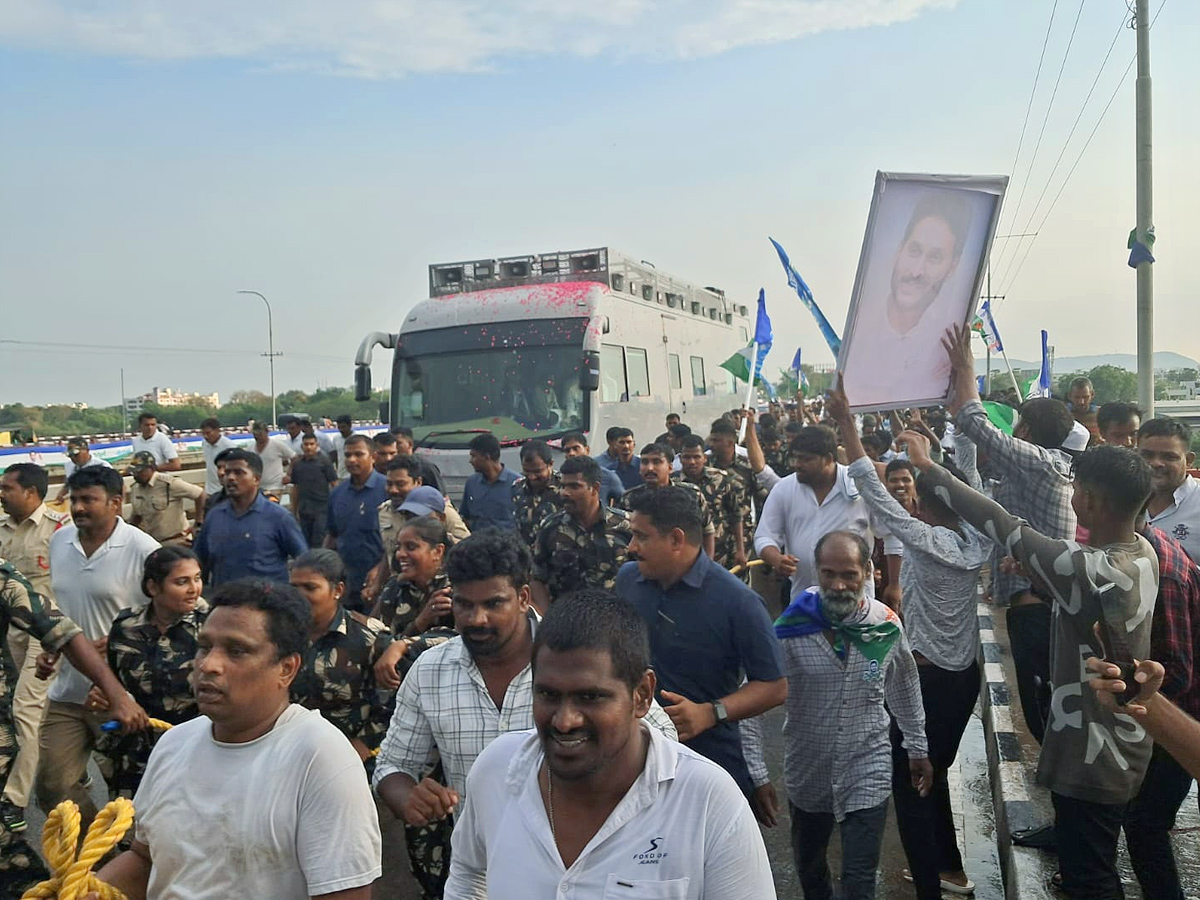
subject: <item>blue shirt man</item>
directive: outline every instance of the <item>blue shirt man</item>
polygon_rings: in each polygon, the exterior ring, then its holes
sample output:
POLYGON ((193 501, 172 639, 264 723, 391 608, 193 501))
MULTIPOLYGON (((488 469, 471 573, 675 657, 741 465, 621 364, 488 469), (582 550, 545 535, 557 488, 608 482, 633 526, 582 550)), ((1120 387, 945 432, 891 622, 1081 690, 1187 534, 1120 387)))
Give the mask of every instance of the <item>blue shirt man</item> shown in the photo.
POLYGON ((612 500, 621 498, 625 492, 625 487, 616 473, 609 469, 601 467, 600 501, 604 505, 610 505, 612 500))
MULTIPOLYGON (((625 488, 620 479, 602 460, 606 453, 593 458, 601 467, 600 502, 607 507, 612 501, 623 496, 625 488)), ((564 436, 561 441, 561 449, 566 457, 581 455, 590 455, 589 447, 585 436, 579 432, 572 432, 564 436)), ((612 464, 612 457, 608 457, 608 465, 612 464)))
POLYGON ((212 587, 241 577, 257 577, 283 583, 288 581, 287 561, 308 551, 307 544, 294 517, 277 504, 270 501, 259 490, 262 468, 261 458, 257 453, 236 448, 228 452, 224 482, 228 502, 222 502, 209 511, 192 547, 210 574, 212 587))
POLYGON ((676 485, 638 493, 630 503, 632 539, 627 550, 639 558, 622 566, 616 580, 616 593, 636 608, 648 624, 651 638, 651 658, 662 696, 661 703, 675 722, 683 743, 725 768, 748 796, 754 789, 741 744, 738 720, 750 718, 784 702, 787 692, 780 648, 762 599, 734 576, 711 561, 701 548, 703 532, 702 514, 692 491, 676 485), (682 715, 701 723, 697 734, 682 720, 682 715))
POLYGON ((618 459, 610 469, 617 476, 626 491, 642 484, 643 480, 640 470, 640 457, 634 454, 628 463, 623 463, 618 459))
POLYGON ((475 471, 466 481, 459 513, 472 531, 488 527, 515 529, 516 525, 513 515, 513 484, 519 477, 515 471, 507 469, 500 461, 500 443, 491 433, 478 435, 468 444, 470 464, 475 471))
MULTIPOLYGON (((387 498, 386 477, 371 468, 364 479, 357 483, 355 473, 352 469, 350 477, 338 484, 329 496, 327 522, 328 534, 326 543, 332 543, 346 565, 346 596, 342 602, 349 610, 362 611, 365 605, 361 595, 362 588, 369 572, 382 558, 384 549, 378 521, 378 509, 387 498)), ((348 467, 352 457, 350 449, 346 448, 348 467)))
POLYGON ((601 466, 611 469, 617 475, 626 491, 644 483, 640 471, 640 458, 634 452, 635 445, 633 432, 629 428, 618 427, 609 430, 610 463, 600 462, 601 466))

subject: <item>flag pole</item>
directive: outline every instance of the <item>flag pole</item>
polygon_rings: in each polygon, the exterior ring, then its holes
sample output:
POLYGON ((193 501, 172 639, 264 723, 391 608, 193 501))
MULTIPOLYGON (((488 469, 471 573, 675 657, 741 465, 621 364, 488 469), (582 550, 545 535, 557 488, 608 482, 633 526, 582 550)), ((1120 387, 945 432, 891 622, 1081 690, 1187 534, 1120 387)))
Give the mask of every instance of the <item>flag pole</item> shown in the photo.
POLYGON ((1001 352, 1014 386, 1019 402, 1024 402, 1024 397, 1019 383, 1015 377, 1015 374, 1007 356, 1006 350, 1004 350, 1002 345, 1001 352))
MULTIPOLYGON (((750 361, 748 387, 743 409, 749 409, 753 394, 757 365, 757 357, 759 345, 756 341, 753 346, 753 352, 750 361)), ((739 445, 745 437, 748 420, 743 417, 739 428, 738 441, 739 445)))

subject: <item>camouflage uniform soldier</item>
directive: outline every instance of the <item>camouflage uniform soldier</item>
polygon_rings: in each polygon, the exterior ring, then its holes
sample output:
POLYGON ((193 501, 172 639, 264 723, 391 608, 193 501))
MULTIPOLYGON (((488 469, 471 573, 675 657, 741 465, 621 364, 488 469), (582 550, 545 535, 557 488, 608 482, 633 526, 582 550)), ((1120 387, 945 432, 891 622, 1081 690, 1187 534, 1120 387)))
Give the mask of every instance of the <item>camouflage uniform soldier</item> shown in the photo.
POLYGON ((535 440, 524 443, 520 453, 523 476, 513 483, 513 517, 522 538, 528 546, 533 547, 539 529, 544 520, 563 508, 560 475, 553 470, 551 453, 545 442, 535 440))
POLYGON ((15 728, 12 718, 12 695, 17 681, 17 672, 7 640, 8 628, 12 626, 37 638, 47 651, 58 652, 81 631, 76 624, 34 591, 28 581, 6 560, 0 558, 0 789, 6 780, 17 749, 15 728))
MULTIPOLYGON (((4 786, 18 749, 15 725, 12 718, 12 701, 17 679, 17 672, 7 639, 9 627, 14 626, 38 639, 46 650, 57 652, 82 633, 78 626, 64 615, 51 603, 42 599, 10 563, 0 558, 0 791, 4 786)), ((39 878, 46 873, 41 861, 21 838, 0 824, 0 889, 0 895, 19 896, 26 880, 39 878)))
POLYGON ((373 667, 384 645, 379 639, 388 633, 386 626, 380 621, 346 609, 340 605, 324 634, 310 643, 301 666, 291 686, 292 700, 308 708, 318 710, 353 743, 360 743, 368 750, 374 750, 382 742, 390 717, 390 696, 376 687, 373 667))
POLYGON ((412 580, 403 580, 395 576, 389 579, 377 603, 376 611, 377 618, 385 624, 392 635, 398 637, 413 634, 416 618, 435 592, 451 588, 449 578, 443 573, 439 573, 432 578, 424 588, 412 580))
POLYGON ((626 560, 626 549, 631 537, 628 515, 623 511, 602 506, 599 499, 600 481, 600 466, 589 457, 578 456, 565 460, 560 471, 564 509, 544 521, 537 535, 533 549, 532 599, 537 609, 544 610, 558 596, 583 587, 613 588, 618 570, 626 560))
POLYGON ((682 469, 672 477, 672 483, 695 486, 704 497, 712 516, 716 532, 712 559, 723 567, 728 568, 740 562, 738 555, 739 547, 745 554, 747 528, 744 517, 750 502, 736 481, 716 467, 706 465, 702 439, 694 435, 684 437, 681 455, 682 469))
POLYGON ((725 419, 719 419, 713 423, 708 440, 711 451, 710 465, 722 471, 733 480, 740 493, 739 503, 743 513, 743 521, 747 532, 751 533, 768 491, 759 485, 748 460, 737 455, 737 426, 725 419))
MULTIPOLYGON (((207 602, 200 598, 194 608, 163 631, 154 620, 153 603, 119 612, 108 637, 107 654, 108 664, 126 689, 150 715, 175 725, 196 717, 199 709, 190 684, 198 635, 209 608, 207 602)), ((150 754, 161 733, 153 729, 126 735, 103 733, 97 741, 96 750, 111 763, 112 777, 108 778, 110 799, 120 796, 132 797, 141 781, 150 754)))
MULTIPOLYGON (((654 443, 645 446, 640 453, 640 473, 643 479, 642 484, 636 486, 614 501, 614 505, 627 512, 631 509, 630 502, 636 502, 636 498, 662 487, 668 486, 672 480, 672 465, 674 461, 674 452, 669 445, 662 443, 654 443)), ((694 491, 701 510, 703 526, 703 549, 711 558, 715 548, 716 529, 706 498, 695 485, 685 484, 694 491)))

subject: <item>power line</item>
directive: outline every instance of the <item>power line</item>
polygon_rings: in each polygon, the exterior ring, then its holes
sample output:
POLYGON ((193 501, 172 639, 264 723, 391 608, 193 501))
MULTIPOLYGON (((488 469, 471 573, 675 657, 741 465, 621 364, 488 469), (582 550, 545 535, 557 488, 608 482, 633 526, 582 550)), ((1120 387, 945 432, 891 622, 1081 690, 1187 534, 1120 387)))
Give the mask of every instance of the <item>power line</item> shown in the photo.
MULTIPOLYGON (((1028 227, 1037 213, 1064 156, 1072 138, 1085 112, 1098 83, 1107 66, 1117 42, 1126 25, 1126 18, 1123 14, 1109 47, 1057 157, 1051 171, 1025 224, 1025 228, 1019 230, 1025 234, 1029 231, 1028 227)), ((1025 237, 1020 237, 1013 255, 997 282, 1003 283, 1022 249, 1021 247, 1025 237)), ((1036 231, 1030 235, 1036 239, 1036 231)))
MULTIPOLYGON (((1032 176, 1037 155, 1040 148, 1061 80, 1077 28, 1084 6, 1085 0, 1080 0, 1079 6, 1050 97, 1036 143, 1027 168, 1027 175, 1023 181, 1017 204, 1013 216, 1014 223, 1019 216, 1023 199, 1032 176)), ((1008 246, 1007 242, 1000 255, 997 264, 1002 261, 1008 246)), ((1023 227, 1017 231, 1026 231, 1023 227)))
MULTIPOLYGON (((265 355, 261 351, 229 349, 115 345, 0 339, 0 345, 12 352, 36 352, 32 348, 69 349, 73 352, 97 355, 134 352, 147 355, 156 354, 175 354, 182 353, 204 355, 240 356, 244 357, 265 355)), ((344 361, 343 357, 338 356, 302 353, 288 353, 289 358, 294 358, 335 361, 344 361)))
POLYGON ((1044 38, 1032 88, 1020 134, 1016 152, 1010 171, 1015 175, 1033 102, 1038 84, 1040 79, 1040 75, 1055 15, 1058 0, 1054 0, 1049 21, 1044 38))
MULTIPOLYGON (((1040 232, 1063 192, 1072 175, 1082 158, 1120 90, 1125 85, 1125 80, 1136 62, 1136 53, 1130 61, 1117 86, 1110 97, 1093 128, 1058 190, 1053 200, 1040 221, 1036 231, 1040 232)), ((1026 250, 1016 271, 1008 282, 1009 290, 1015 282, 1033 246, 1032 240, 1026 250)), ((1152 28, 1167 0, 1162 0, 1151 22, 1152 28)))

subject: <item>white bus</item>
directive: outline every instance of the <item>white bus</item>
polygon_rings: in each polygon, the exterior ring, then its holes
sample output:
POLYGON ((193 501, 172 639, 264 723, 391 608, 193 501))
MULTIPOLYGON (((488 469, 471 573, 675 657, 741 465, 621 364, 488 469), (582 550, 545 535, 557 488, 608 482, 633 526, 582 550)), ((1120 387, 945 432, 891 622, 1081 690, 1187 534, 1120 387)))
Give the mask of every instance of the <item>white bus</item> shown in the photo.
POLYGON ((477 433, 490 432, 502 443, 505 465, 516 466, 519 445, 532 437, 552 441, 571 431, 584 431, 595 455, 606 449, 605 431, 614 424, 632 428, 639 447, 663 432, 666 413, 674 412, 703 436, 714 418, 741 405, 745 388, 719 364, 750 341, 752 306, 732 303, 716 288, 695 286, 663 274, 647 261, 636 261, 606 248, 586 250, 432 265, 429 270, 430 298, 414 306, 398 333, 373 332, 362 341, 355 362, 356 396, 370 399, 372 350, 376 345, 393 350, 391 390, 384 421, 412 427, 419 449, 437 461, 455 498, 470 472, 465 446, 477 433))

